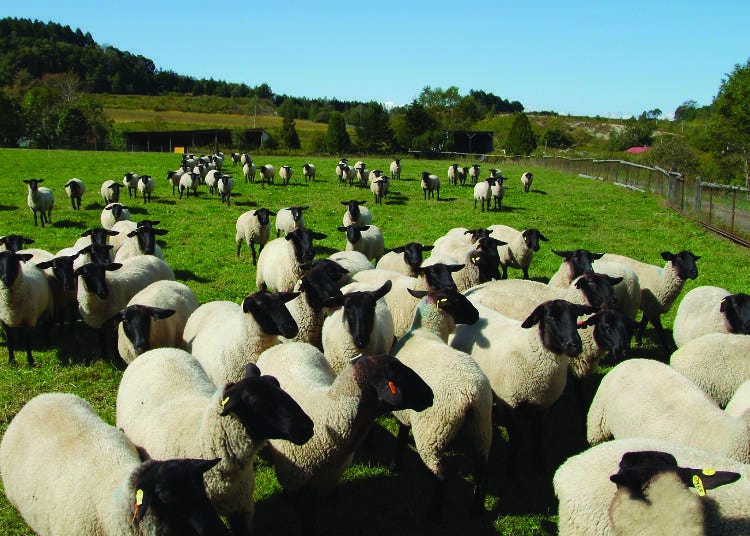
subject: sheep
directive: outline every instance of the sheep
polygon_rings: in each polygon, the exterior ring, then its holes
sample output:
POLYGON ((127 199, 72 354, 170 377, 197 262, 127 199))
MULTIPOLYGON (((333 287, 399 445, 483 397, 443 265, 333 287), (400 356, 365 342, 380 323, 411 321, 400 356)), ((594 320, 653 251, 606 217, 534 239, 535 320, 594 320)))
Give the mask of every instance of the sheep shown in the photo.
POLYGON ((750 335, 743 335, 724 333, 709 333, 693 339, 679 347, 671 356, 669 365, 693 382, 721 407, 725 407, 741 383, 750 379, 750 335))
POLYGON ((391 180, 401 179, 401 167, 400 158, 397 158, 390 163, 389 170, 391 174, 391 180))
POLYGON ((128 234, 137 229, 138 225, 136 222, 129 220, 122 220, 115 223, 110 231, 112 234, 109 238, 109 243, 113 246, 112 253, 114 256, 119 249, 128 239, 128 234))
POLYGON ((490 202, 492 198, 492 193, 491 188, 494 183, 494 179, 489 176, 486 180, 479 182, 474 185, 474 209, 476 209, 477 200, 480 200, 481 204, 481 211, 485 212, 485 203, 489 212, 490 202))
POLYGON ((454 254, 448 255, 442 253, 438 254, 433 250, 432 255, 423 262, 423 267, 438 263, 463 266, 453 276, 457 290, 463 292, 474 286, 491 280, 500 278, 500 262, 497 247, 506 243, 490 237, 478 239, 474 248, 470 245, 458 248, 454 254))
POLYGON ((458 185, 459 168, 457 162, 449 166, 447 174, 448 182, 449 185, 458 185))
POLYGON ((137 189, 141 194, 143 198, 144 203, 151 201, 151 196, 155 185, 155 181, 153 179, 150 175, 141 175, 138 180, 137 189))
POLYGON ((449 334, 453 332, 457 324, 474 324, 479 318, 476 308, 463 296, 452 289, 432 291, 408 291, 413 296, 420 299, 411 328, 392 349, 393 355, 423 378, 433 392, 433 406, 420 412, 405 410, 393 413, 399 423, 397 446, 391 469, 398 470, 411 429, 420 458, 433 475, 434 489, 428 512, 439 513, 446 494, 446 469, 445 459, 449 446, 456 437, 463 436, 469 441, 474 470, 474 494, 471 508, 474 513, 483 512, 486 493, 489 454, 492 437, 492 392, 488 379, 470 355, 450 347, 447 343, 449 334))
POLYGON ((374 196, 374 203, 382 205, 382 201, 385 194, 387 190, 387 179, 381 178, 370 183, 370 189, 374 196))
POLYGON ((480 166, 477 164, 473 164, 473 165, 469 167, 468 172, 469 177, 471 178, 471 183, 476 184, 477 183, 480 176, 480 166))
MULTIPOLYGON (((500 407, 510 414, 509 431, 511 439, 511 459, 517 461, 521 452, 531 456, 535 460, 539 460, 540 439, 530 431, 539 426, 546 410, 561 396, 566 384, 569 360, 581 353, 583 347, 577 326, 577 317, 595 312, 595 307, 573 304, 563 300, 552 300, 540 303, 522 323, 482 307, 479 321, 472 325, 459 325, 449 343, 452 347, 470 354, 488 378, 495 398, 501 403, 500 407)), ((530 461, 527 456, 520 464, 528 468, 530 461)), ((518 473, 521 468, 517 463, 514 468, 518 473)))
POLYGON ((221 151, 217 151, 212 157, 212 161, 218 170, 221 171, 223 167, 224 155, 221 151))
POLYGON ((423 252, 433 250, 434 246, 430 245, 424 245, 417 242, 410 242, 396 247, 381 257, 376 266, 379 269, 390 270, 401 273, 410 277, 417 277, 423 261, 423 252))
POLYGON ((134 193, 135 195, 137 191, 137 186, 139 179, 139 175, 134 172, 129 172, 124 175, 122 183, 124 187, 128 189, 129 198, 132 198, 134 193))
MULTIPOLYGON (((166 177, 172 188, 172 195, 176 194, 175 193, 175 189, 179 189, 180 182, 182 177, 185 173, 191 172, 195 172, 195 169, 191 170, 189 167, 185 166, 175 171, 168 171, 166 177)), ((200 171, 198 174, 200 175, 200 171)), ((137 189, 137 182, 136 187, 137 189)))
POLYGON ((305 229, 305 224, 303 212, 309 209, 309 206, 290 206, 279 210, 275 221, 276 235, 277 239, 283 231, 284 235, 298 229, 305 229))
POLYGON ((226 202, 228 207, 230 206, 231 198, 231 193, 233 189, 234 185, 234 180, 231 176, 227 175, 221 175, 218 180, 217 186, 218 192, 220 195, 222 204, 226 202))
POLYGON ((353 251, 339 251, 334 253, 329 256, 329 259, 335 262, 347 270, 349 277, 345 276, 340 281, 340 286, 342 286, 350 281, 352 276, 359 272, 367 270, 371 270, 374 268, 371 261, 363 253, 351 250, 353 251))
POLYGON ((367 202, 365 201, 348 200, 339 202, 343 205, 348 207, 342 219, 342 224, 345 228, 350 225, 355 224, 362 226, 372 224, 372 215, 368 208, 363 205, 367 202))
POLYGON ((43 228, 45 223, 51 224, 51 214, 54 203, 54 195, 51 189, 39 186, 45 179, 24 179, 23 182, 28 185, 27 205, 32 211, 34 218, 34 223, 37 227, 37 212, 39 212, 41 225, 43 228))
POLYGON ((284 237, 270 240, 259 254, 256 273, 256 285, 258 289, 270 289, 280 291, 287 291, 292 289, 302 274, 307 269, 304 265, 313 261, 315 254, 312 239, 318 240, 325 239, 327 235, 306 229, 295 229, 284 237))
POLYGON ((358 162, 353 169, 358 182, 359 187, 363 187, 367 185, 368 181, 369 170, 365 166, 365 162, 358 162), (356 166, 361 165, 361 168, 356 166))
POLYGON ((386 281, 380 288, 364 283, 353 282, 343 287, 340 294, 325 301, 324 306, 335 309, 327 315, 322 325, 322 343, 324 355, 335 373, 341 372, 351 358, 361 354, 372 355, 389 353, 394 341, 393 321, 386 302, 381 298, 391 290, 392 282, 386 281))
POLYGON ((120 262, 132 257, 142 255, 152 255, 162 259, 165 257, 161 248, 156 242, 156 235, 162 236, 167 234, 169 230, 156 228, 160 221, 156 220, 141 220, 136 225, 136 229, 124 234, 127 238, 117 250, 114 258, 115 262, 120 262))
POLYGON ((118 351, 121 358, 127 363, 132 363, 141 353, 155 348, 168 347, 178 347, 182 345, 184 327, 189 317, 199 306, 196 296, 190 288, 180 282, 169 280, 163 280, 152 283, 134 295, 125 307, 116 314, 114 321, 118 326, 118 351))
POLYGON ((725 289, 713 286, 699 286, 686 293, 679 305, 673 323, 673 338, 678 349, 691 340, 708 333, 723 333, 750 334, 750 296, 741 293, 732 295, 725 289))
POLYGON ((237 152, 231 152, 230 156, 233 168, 234 167, 241 163, 241 154, 237 152))
POLYGON ((532 184, 534 178, 532 173, 530 172, 524 172, 522 175, 521 180, 522 186, 525 193, 528 193, 532 184))
POLYGON ((49 260, 35 263, 39 269, 43 269, 52 293, 53 317, 62 328, 66 315, 71 326, 77 318, 77 292, 76 279, 74 275, 75 261, 79 257, 79 253, 70 250, 61 252, 49 260))
POLYGON ((636 331, 636 340, 639 345, 646 327, 649 322, 653 325, 660 339, 664 353, 668 355, 672 345, 663 329, 660 318, 662 314, 668 312, 687 279, 696 279, 698 275, 696 261, 701 258, 688 251, 683 250, 675 254, 666 251, 661 253, 661 257, 667 262, 663 268, 640 262, 625 256, 610 254, 605 254, 601 260, 607 262, 614 262, 626 265, 636 272, 641 291, 640 309, 643 313, 642 318, 636 331))
POLYGON ((112 203, 119 202, 120 198, 120 190, 122 185, 118 183, 113 180, 105 180, 102 184, 100 188, 100 193, 106 205, 112 203))
POLYGON ((439 238, 435 240, 435 248, 434 253, 438 253, 444 248, 446 249, 445 253, 451 255, 451 249, 455 250, 456 246, 460 249, 464 247, 475 243, 480 238, 488 237, 491 233, 489 230, 484 228, 468 229, 463 226, 458 228, 452 228, 439 238), (444 246, 440 245, 446 243, 444 246))
POLYGON ((621 282, 615 285, 616 304, 614 307, 630 318, 634 319, 637 314, 640 307, 641 298, 642 294, 639 279, 637 273, 630 267, 620 263, 608 261, 603 260, 596 260, 593 264, 594 270, 598 273, 603 273, 615 277, 622 278, 621 282))
POLYGON ((505 194, 506 189, 504 185, 504 178, 500 175, 501 176, 494 177, 494 181, 490 188, 490 192, 492 196, 493 204, 493 210, 497 211, 501 209, 502 200, 505 194))
POLYGON ((438 202, 440 199, 439 195, 440 185, 439 177, 426 171, 422 171, 421 186, 423 192, 424 200, 426 200, 435 196, 435 192, 437 192, 437 198, 438 202))
POLYGON ((266 208, 257 209, 245 212, 238 217, 236 224, 236 234, 235 239, 237 246, 236 254, 239 259, 243 239, 251 251, 253 265, 257 265, 257 259, 255 245, 259 245, 259 251, 261 251, 270 238, 270 216, 278 215, 266 208))
POLYGON ((257 361, 259 355, 266 349, 278 343, 280 335, 290 340, 298 334, 298 327, 285 304, 298 296, 300 292, 285 292, 279 293, 262 290, 246 296, 240 305, 229 301, 215 301, 200 305, 188 319, 183 332, 183 347, 196 357, 213 383, 218 386, 231 381, 238 381, 242 378, 245 364, 257 361))
POLYGON ((316 177, 316 168, 314 164, 310 163, 305 163, 302 167, 303 175, 305 179, 305 182, 312 181, 314 182, 316 177))
POLYGON ((336 164, 335 172, 340 183, 345 183, 347 178, 345 168, 348 168, 347 161, 346 159, 341 159, 337 165, 336 164))
POLYGON ((244 165, 246 163, 249 161, 253 161, 252 160, 249 154, 245 152, 243 152, 240 156, 240 163, 244 165))
POLYGON ((291 177, 293 176, 293 169, 288 165, 284 165, 280 167, 279 172, 280 179, 282 180, 282 185, 289 185, 291 177))
POLYGON ((200 174, 190 171, 182 174, 179 179, 178 187, 179 195, 179 199, 182 199, 183 193, 188 197, 192 189, 194 197, 197 197, 197 191, 199 180, 200 174))
POLYGON ((538 229, 532 228, 520 231, 508 226, 502 225, 492 225, 487 228, 492 233, 492 237, 508 243, 499 247, 498 251, 502 268, 502 278, 507 280, 507 267, 522 269, 523 279, 529 279, 528 269, 533 259, 535 252, 539 251, 540 241, 549 241, 538 229))
POLYGON ((24 245, 31 244, 35 242, 33 239, 17 234, 11 234, 0 237, 0 251, 18 251, 22 249, 24 245))
POLYGON ((219 178, 223 175, 219 171, 214 169, 207 172, 205 176, 205 183, 209 188, 209 192, 212 196, 217 189, 219 178))
POLYGON ((85 184, 79 179, 75 178, 71 178, 64 186, 66 194, 70 199, 73 210, 79 210, 81 206, 81 200, 82 196, 85 191, 85 184))
POLYGON ((35 327, 40 319, 45 316, 52 316, 53 308, 52 293, 42 270, 33 264, 26 262, 33 258, 31 254, 12 251, 2 251, 0 255, 0 320, 7 346, 10 366, 15 366, 14 346, 17 342, 16 334, 20 335, 20 341, 26 350, 27 362, 30 368, 35 365, 31 348, 32 343, 30 330, 35 327))
POLYGON ((0 466, 5 494, 34 532, 43 535, 63 534, 152 535, 187 533, 225 535, 229 533, 209 502, 203 483, 203 474, 217 464, 219 460, 176 459, 159 461, 152 460, 120 430, 103 422, 87 402, 73 394, 47 393, 36 396, 26 404, 12 420, 0 444, 0 466))
POLYGON ((660 362, 644 359, 630 359, 619 364, 605 375, 593 399, 587 418, 587 438, 591 446, 612 438, 619 439, 630 437, 648 437, 673 441, 735 459, 744 463, 750 462, 750 408, 739 418, 728 415, 696 385, 673 368, 660 362))
POLYGON ((117 425, 135 442, 157 458, 191 457, 198 458, 220 458, 220 462, 203 476, 207 495, 218 513, 227 517, 233 534, 250 534, 252 529, 254 475, 253 460, 270 438, 288 440, 301 445, 313 435, 313 423, 296 402, 278 386, 278 382, 272 376, 262 376, 256 366, 250 365, 241 381, 219 386, 214 385, 193 356, 181 349, 161 348, 144 353, 125 370, 117 394, 117 425))
POLYGON ((257 170, 256 166, 252 161, 248 155, 247 161, 243 163, 243 174, 245 183, 254 183, 257 170))
POLYGON ((561 265, 555 273, 549 280, 548 285, 556 287, 566 287, 570 285, 574 279, 586 273, 594 273, 593 261, 601 258, 605 254, 601 253, 594 253, 585 249, 567 250, 559 251, 552 249, 553 253, 563 258, 561 265))
POLYGON ((377 261, 384 255, 384 239, 380 228, 374 225, 360 226, 353 224, 346 227, 342 226, 337 227, 338 231, 346 233, 346 237, 347 241, 345 249, 348 251, 358 251, 364 254, 368 259, 377 261))
MULTIPOLYGON (((699 534, 746 534, 750 529, 750 523, 747 518, 747 505, 750 500, 750 465, 742 464, 730 459, 675 443, 647 438, 633 438, 606 442, 570 458, 556 470, 553 481, 555 492, 559 500, 559 532, 561 536, 588 534, 610 535, 615 534, 608 515, 617 487, 610 475, 616 474, 625 454, 645 451, 666 453, 683 465, 689 467, 706 468, 705 472, 700 469, 694 470, 693 474, 701 479, 704 489, 711 489, 712 470, 720 469, 737 473, 742 477, 731 486, 719 487, 707 493, 707 497, 700 497, 704 501, 706 530, 699 534)), ((676 531, 659 531, 655 525, 653 534, 682 533, 683 527, 676 531)), ((682 498, 671 507, 675 510, 681 509, 686 497, 682 498)), ((640 534, 651 534, 652 532, 636 532, 640 534)), ((651 505, 655 498, 652 493, 651 505)))
POLYGON ((130 213, 127 207, 119 203, 110 203, 103 208, 100 218, 102 228, 110 230, 118 221, 126 220, 130 220, 130 213))
POLYGON ((400 409, 424 410, 432 404, 433 395, 428 385, 412 370, 390 355, 360 356, 352 360, 340 374, 334 374, 322 353, 313 346, 305 343, 289 343, 268 349, 260 357, 257 364, 262 373, 272 375, 278 379, 281 387, 295 399, 314 422, 314 435, 306 444, 298 446, 287 441, 271 440, 264 455, 274 467, 277 478, 285 492, 301 499, 295 503, 302 509, 305 533, 316 533, 316 506, 320 497, 331 492, 346 469, 351 465, 354 452, 378 416, 400 409))
POLYGON ((261 176, 261 185, 263 186, 266 181, 270 185, 274 183, 275 174, 275 170, 274 166, 270 164, 268 164, 259 167, 258 170, 261 176))

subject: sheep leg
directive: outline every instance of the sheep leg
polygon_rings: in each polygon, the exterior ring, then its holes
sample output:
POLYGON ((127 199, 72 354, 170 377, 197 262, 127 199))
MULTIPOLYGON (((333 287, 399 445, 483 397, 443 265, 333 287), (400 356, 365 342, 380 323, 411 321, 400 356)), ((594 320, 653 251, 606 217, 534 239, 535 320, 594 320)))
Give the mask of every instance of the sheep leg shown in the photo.
POLYGON ((73 210, 76 210, 75 199, 76 198, 71 197, 71 203, 73 210))
POLYGON ((470 510, 471 514, 480 514, 484 512, 484 505, 485 501, 488 475, 487 462, 487 456, 480 452, 475 453, 474 468, 474 489, 472 502, 470 510))
POLYGON ((522 269, 523 271, 523 279, 524 279, 528 280, 529 278, 528 267, 526 267, 522 269))
POLYGON ((661 323, 660 316, 655 317, 651 322, 655 329, 659 338, 662 347, 662 351, 665 358, 669 358, 674 347, 673 343, 670 339, 663 327, 661 323))
POLYGON ((396 440, 396 444, 391 462, 389 468, 390 471, 395 472, 401 468, 405 451, 406 451, 409 437, 409 427, 399 423, 399 428, 396 440))
MULTIPOLYGON (((255 245, 252 241, 249 245, 251 250, 252 258, 253 265, 257 266, 257 258, 255 249, 255 245)), ((262 250, 262 246, 260 246, 259 249, 258 253, 262 250)))
POLYGON ((227 519, 233 536, 251 536, 253 532, 252 529, 252 515, 249 513, 243 513, 227 516, 227 519))
POLYGON ((295 506, 301 518, 304 534, 312 536, 319 534, 317 522, 317 515, 320 498, 316 493, 308 490, 302 489, 293 494, 295 506))
POLYGON ((442 507, 447 491, 447 477, 443 461, 439 460, 437 467, 437 471, 434 473, 433 492, 431 500, 427 510, 425 513, 425 519, 430 520, 439 519, 441 515, 442 507))
POLYGON ((31 338, 30 329, 26 327, 21 327, 21 338, 22 338, 27 357, 27 362, 29 367, 35 367, 35 362, 32 355, 31 338))
POLYGON ((634 332, 635 339, 638 346, 642 346, 642 338, 648 323, 648 319, 644 314, 640 322, 638 323, 634 332))
POLYGON ((14 329, 7 326, 3 321, 2 325, 4 336, 6 343, 8 351, 9 357, 9 366, 16 366, 17 364, 15 358, 13 345, 14 341, 13 342, 14 329))

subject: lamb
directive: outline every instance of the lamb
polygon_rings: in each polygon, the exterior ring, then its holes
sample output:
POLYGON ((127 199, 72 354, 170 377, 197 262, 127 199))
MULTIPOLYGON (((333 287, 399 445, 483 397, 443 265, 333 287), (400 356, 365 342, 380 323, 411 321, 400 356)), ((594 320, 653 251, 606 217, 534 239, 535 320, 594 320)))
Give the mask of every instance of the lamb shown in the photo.
POLYGON ((102 211, 100 218, 102 228, 110 230, 118 221, 126 220, 130 220, 130 213, 126 206, 119 203, 111 203, 106 205, 102 211))
POLYGON ((195 534, 229 535, 227 530, 209 502, 203 483, 203 474, 217 464, 219 460, 176 459, 160 461, 150 460, 144 451, 132 443, 122 431, 103 422, 87 402, 73 394, 47 393, 37 396, 27 403, 11 422, 0 444, 0 466, 5 494, 34 532, 43 535, 63 534, 142 535, 184 534, 189 531, 195 534))
POLYGON ((10 365, 15 366, 14 346, 21 342, 26 350, 27 361, 30 368, 35 365, 31 350, 32 338, 30 330, 35 327, 40 319, 45 316, 52 316, 53 310, 52 294, 44 274, 39 267, 26 262, 32 258, 31 254, 7 250, 0 253, 0 321, 7 345, 10 365))
POLYGON ((476 209, 477 200, 480 200, 481 204, 481 211, 485 212, 485 203, 489 212, 490 202, 492 198, 492 193, 491 189, 495 179, 489 176, 486 180, 479 182, 474 185, 474 209, 476 209))
POLYGON ((124 187, 128 189, 129 198, 132 198, 137 191, 137 187, 139 179, 139 175, 134 172, 129 172, 124 175, 122 183, 124 187))
POLYGON ((486 493, 488 460, 492 436, 492 392, 488 379, 471 356, 448 346, 447 341, 457 324, 474 324, 479 318, 477 310, 466 298, 452 289, 432 291, 408 291, 413 296, 421 299, 417 307, 411 329, 399 341, 393 349, 393 354, 423 378, 433 392, 433 406, 420 412, 405 410, 393 413, 399 422, 396 454, 390 469, 399 468, 411 427, 417 451, 434 478, 434 490, 428 512, 439 513, 446 494, 446 473, 445 458, 449 446, 457 436, 468 438, 474 470, 474 495, 471 508, 474 513, 483 512, 486 493))
POLYGON ((141 175, 138 180, 137 189, 141 194, 143 198, 144 203, 151 201, 151 196, 155 185, 155 181, 153 179, 150 175, 141 175))
POLYGON ((157 458, 189 457, 202 458, 220 458, 220 462, 204 475, 207 496, 218 513, 227 517, 233 534, 250 534, 252 529, 254 475, 253 462, 257 452, 265 446, 269 438, 289 440, 298 445, 303 444, 313 435, 313 423, 296 402, 278 386, 278 382, 272 376, 262 376, 256 366, 250 365, 240 382, 217 386, 213 384, 194 357, 182 350, 174 348, 162 348, 146 352, 127 368, 120 383, 117 396, 117 424, 130 438, 157 458))
POLYGON ((293 174, 293 169, 288 165, 282 165, 279 170, 279 175, 282 181, 282 185, 289 185, 291 178, 293 174))
POLYGON ((64 186, 66 194, 70 198, 72 207, 75 210, 79 210, 81 205, 81 200, 82 196, 85 191, 85 184, 81 180, 76 178, 72 178, 64 186))
POLYGON ((502 278, 507 280, 507 268, 509 267, 522 270, 524 279, 529 279, 528 269, 533 259, 535 252, 539 251, 540 241, 549 241, 538 229, 530 228, 523 231, 519 231, 511 227, 503 225, 492 225, 487 228, 492 234, 494 238, 501 240, 508 244, 499 247, 498 251, 502 268, 502 278))
POLYGON ((236 223, 236 234, 235 239, 237 246, 237 257, 239 258, 243 239, 251 251, 253 265, 257 265, 257 259, 255 245, 259 245, 259 251, 261 251, 270 238, 270 216, 278 215, 266 208, 261 208, 255 210, 247 211, 239 216, 236 223))
POLYGON ((234 180, 231 176, 227 175, 221 175, 218 180, 217 188, 219 193, 221 197, 221 202, 226 203, 229 208, 231 199, 231 193, 233 189, 234 185, 234 180))
POLYGON ((338 231, 346 233, 347 242, 345 249, 348 251, 358 251, 364 254, 368 259, 377 261, 384 255, 384 239, 380 228, 374 225, 360 226, 353 224, 346 227, 341 226, 337 227, 338 231))
POLYGON ((750 336, 725 333, 709 333, 692 339, 673 352, 670 359, 670 366, 692 381, 722 408, 726 406, 735 392, 743 382, 750 379, 750 336))
POLYGON ((215 301, 201 305, 189 318, 183 333, 183 347, 196 357, 208 376, 215 385, 219 386, 232 381, 239 381, 243 376, 246 363, 254 363, 265 349, 277 344, 279 335, 289 339, 297 335, 298 328, 285 304, 297 297, 300 293, 273 293, 266 291, 259 291, 245 297, 240 305, 227 301, 215 301))
POLYGON ((490 188, 490 192, 492 196, 493 204, 493 210, 497 211, 501 209, 502 200, 505 194, 506 189, 504 185, 504 179, 501 174, 500 176, 494 176, 494 182, 490 188))
POLYGON ((672 345, 662 327, 660 316, 670 310, 674 301, 679 294, 686 280, 697 278, 698 274, 696 262, 700 257, 688 251, 682 251, 675 254, 665 251, 660 255, 667 262, 663 268, 640 262, 625 256, 609 254, 605 254, 601 260, 607 262, 613 262, 624 264, 633 270, 637 274, 641 292, 641 298, 639 307, 643 314, 636 333, 636 341, 640 344, 646 327, 649 322, 653 325, 661 341, 662 347, 667 356, 672 345))
POLYGON ((334 374, 321 352, 311 345, 304 343, 290 343, 276 346, 265 351, 258 360, 258 367, 265 374, 270 374, 278 379, 281 387, 295 399, 314 422, 314 436, 306 443, 298 447, 287 441, 272 439, 265 455, 274 467, 278 480, 285 492, 301 498, 296 503, 302 510, 305 533, 314 533, 316 529, 316 506, 320 496, 331 492, 346 469, 351 465, 354 452, 378 416, 400 409, 424 410, 432 404, 433 395, 428 385, 412 370, 390 355, 362 356, 352 360, 340 374, 334 374))
POLYGON ((393 321, 386 302, 381 298, 391 290, 391 282, 387 281, 378 288, 365 283, 350 283, 341 289, 342 294, 333 297, 323 302, 326 307, 335 308, 324 320, 322 330, 322 340, 323 352, 333 371, 338 374, 343 370, 350 359, 359 354, 374 355, 388 353, 394 343, 393 321))
POLYGON ((574 279, 586 273, 594 273, 593 261, 601 258, 605 254, 595 253, 585 249, 567 250, 559 251, 552 249, 553 253, 563 258, 563 260, 558 270, 549 280, 548 285, 556 287, 566 287, 570 285, 574 279))
POLYGON ((732 295, 725 289, 713 286, 699 286, 689 291, 683 298, 678 307, 673 324, 673 338, 678 349, 693 339, 708 333, 723 333, 750 334, 750 297, 746 294, 736 294, 732 295))
POLYGON ((391 174, 391 180, 401 179, 401 167, 400 158, 397 158, 390 163, 389 170, 391 174))
POLYGON ((309 206, 290 206, 279 210, 275 221, 276 235, 277 239, 283 231, 284 234, 290 233, 296 229, 304 229, 305 225, 303 211, 309 209, 309 206))
POLYGON ((676 442, 732 458, 743 463, 750 462, 750 408, 739 418, 728 415, 696 385, 673 368, 660 362, 644 359, 631 359, 617 365, 605 375, 593 399, 587 418, 587 438, 590 444, 594 445, 611 438, 648 437, 676 442))
POLYGON ((393 248, 390 252, 383 255, 377 263, 376 268, 398 272, 410 277, 417 277, 423 261, 423 252, 433 250, 434 246, 430 245, 424 245, 417 242, 409 242, 409 243, 393 248))
POLYGON ((533 174, 530 172, 524 172, 522 175, 521 180, 522 186, 525 193, 528 193, 532 184, 533 180, 533 174))
POLYGON ((363 201, 349 200, 351 201, 341 201, 340 204, 347 206, 347 210, 344 214, 342 224, 345 227, 354 224, 362 226, 372 224, 372 215, 368 208, 363 205, 367 202, 363 201))
MULTIPOLYGON (((733 460, 676 443, 647 438, 634 438, 605 442, 569 459, 556 470, 553 481, 555 492, 559 499, 559 532, 561 536, 588 534, 610 535, 615 534, 608 515, 617 487, 610 475, 616 474, 625 454, 648 451, 659 453, 666 453, 684 466, 706 468, 705 472, 699 469, 691 472, 701 479, 704 490, 711 489, 711 468, 730 471, 741 475, 739 480, 730 486, 713 489, 702 498, 706 515, 700 518, 706 522, 705 534, 739 535, 748 533, 750 526, 747 516, 747 505, 750 500, 750 465, 739 463, 733 460)), ((638 534, 671 534, 670 530, 660 531, 658 525, 653 525, 654 532, 638 532, 638 534)), ((684 495, 672 507, 674 511, 679 511, 687 499, 684 495)), ((652 505, 656 497, 651 493, 652 505)), ((638 524, 631 527, 638 530, 638 524)), ((718 470, 715 475, 722 475, 718 470)))
POLYGON ((179 348, 182 344, 184 327, 189 317, 199 306, 196 296, 190 288, 180 282, 169 280, 161 280, 150 284, 132 297, 125 308, 118 312, 114 320, 118 327, 118 353, 127 364, 131 363, 141 354, 154 348, 171 347, 179 348))
POLYGON ((193 172, 185 172, 180 176, 178 185, 179 197, 181 200, 184 193, 188 197, 192 189, 194 197, 197 197, 197 191, 199 180, 200 174, 193 172))
POLYGON ((306 182, 310 180, 315 181, 316 175, 316 168, 314 164, 310 163, 305 163, 302 167, 304 177, 306 182))
POLYGON ((100 193, 106 205, 112 203, 119 202, 120 198, 120 190, 122 185, 118 183, 113 180, 105 180, 102 184, 100 188, 100 193))
POLYGON ((471 180, 473 184, 477 184, 478 180, 480 176, 480 166, 477 164, 473 164, 473 165, 469 167, 468 173, 471 180))
POLYGON ((440 185, 439 177, 426 171, 422 171, 421 185, 423 192, 424 200, 426 200, 435 196, 435 192, 437 192, 437 198, 438 202, 440 199, 439 195, 440 185))
POLYGON ((259 254, 256 273, 256 284, 258 289, 270 289, 280 291, 287 291, 292 289, 306 269, 305 265, 313 260, 315 253, 313 245, 313 239, 319 240, 327 238, 325 234, 314 232, 308 229, 295 229, 284 237, 269 241, 259 254))
POLYGON ((374 196, 374 203, 382 205, 382 201, 387 191, 387 185, 388 187, 387 179, 383 178, 370 182, 370 189, 374 196))
POLYGON ((34 218, 34 223, 37 227, 37 212, 39 212, 41 225, 43 228, 45 223, 51 224, 51 214, 54 203, 54 195, 51 189, 39 186, 45 179, 24 179, 23 182, 28 185, 27 205, 32 211, 34 218))
POLYGON ((136 225, 135 229, 125 234, 127 238, 117 250, 115 254, 115 261, 120 262, 132 257, 142 255, 153 255, 161 259, 165 258, 163 252, 156 242, 156 235, 162 236, 168 233, 168 230, 156 228, 160 221, 144 220, 140 220, 136 225))
POLYGON ((259 167, 258 170, 261 176, 261 181, 262 187, 266 181, 269 185, 273 184, 275 176, 275 170, 274 166, 270 164, 268 164, 259 167))
MULTIPOLYGON (((172 195, 176 194, 174 190, 179 188, 180 182, 182 175, 191 171, 191 170, 186 164, 184 166, 174 171, 171 170, 167 172, 166 177, 168 181, 172 188, 172 195)), ((192 172, 195 172, 198 168, 196 167, 192 172)), ((200 170, 198 170, 198 174, 200 177, 200 170)), ((136 183, 136 189, 137 187, 137 181, 136 183)))
POLYGON ((243 175, 246 183, 254 183, 257 169, 255 165, 249 157, 243 165, 243 175))

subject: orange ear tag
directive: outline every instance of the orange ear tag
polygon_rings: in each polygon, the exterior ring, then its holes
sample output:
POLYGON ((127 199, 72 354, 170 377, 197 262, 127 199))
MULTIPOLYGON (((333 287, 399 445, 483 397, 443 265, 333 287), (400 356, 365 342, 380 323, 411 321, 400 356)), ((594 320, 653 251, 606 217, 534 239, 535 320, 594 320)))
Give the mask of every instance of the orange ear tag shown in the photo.
POLYGON ((388 381, 388 385, 393 395, 396 395, 397 393, 397 389, 393 381, 388 381))

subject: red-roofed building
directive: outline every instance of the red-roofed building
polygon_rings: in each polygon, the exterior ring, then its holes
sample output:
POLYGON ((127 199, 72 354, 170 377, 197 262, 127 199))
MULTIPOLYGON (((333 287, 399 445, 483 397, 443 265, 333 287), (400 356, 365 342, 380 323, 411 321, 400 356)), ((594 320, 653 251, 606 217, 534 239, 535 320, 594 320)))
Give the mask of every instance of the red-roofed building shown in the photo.
POLYGON ((631 154, 641 154, 647 152, 650 148, 651 147, 639 146, 635 146, 626 150, 625 152, 631 154))

